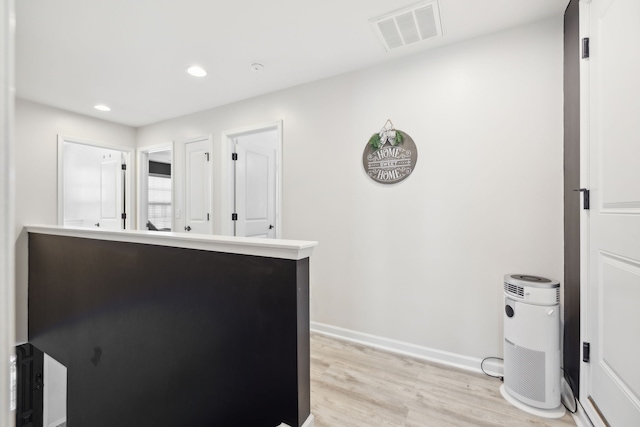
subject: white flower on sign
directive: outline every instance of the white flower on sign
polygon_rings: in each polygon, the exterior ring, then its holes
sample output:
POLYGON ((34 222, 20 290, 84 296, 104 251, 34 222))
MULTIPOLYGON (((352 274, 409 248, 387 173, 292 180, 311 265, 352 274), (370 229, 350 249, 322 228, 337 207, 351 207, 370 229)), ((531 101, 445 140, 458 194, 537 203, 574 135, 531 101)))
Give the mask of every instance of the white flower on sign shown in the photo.
POLYGON ((380 146, 381 146, 385 145, 388 141, 391 145, 397 145, 396 134, 396 130, 392 128, 388 128, 384 127, 379 133, 380 139, 380 146))

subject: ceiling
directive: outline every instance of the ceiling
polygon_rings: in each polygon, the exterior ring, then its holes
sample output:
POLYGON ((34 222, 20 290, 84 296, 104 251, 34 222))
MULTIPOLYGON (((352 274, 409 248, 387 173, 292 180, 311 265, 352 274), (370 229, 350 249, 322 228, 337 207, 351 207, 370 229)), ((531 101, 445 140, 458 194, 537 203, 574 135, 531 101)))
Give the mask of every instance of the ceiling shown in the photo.
POLYGON ((416 4, 419 0, 57 0, 17 0, 16 4, 16 94, 21 98, 127 125, 137 127, 351 71, 508 28, 563 14, 569 0, 439 0, 443 37, 386 52, 369 22, 389 12, 416 4), (203 78, 192 77, 184 71, 193 64, 201 65, 209 74, 203 78), (250 71, 250 63, 264 63, 264 69, 258 73, 250 71), (93 106, 101 103, 110 106, 111 112, 96 111, 93 106))

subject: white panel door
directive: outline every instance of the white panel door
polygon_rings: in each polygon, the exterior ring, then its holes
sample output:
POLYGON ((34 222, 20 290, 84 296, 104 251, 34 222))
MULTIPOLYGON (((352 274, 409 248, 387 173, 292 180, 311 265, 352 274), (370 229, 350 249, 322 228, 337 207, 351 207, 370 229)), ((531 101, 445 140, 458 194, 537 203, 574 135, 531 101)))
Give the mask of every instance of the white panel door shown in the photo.
POLYGON ((195 233, 212 234, 213 231, 211 213, 211 201, 212 197, 211 190, 212 165, 211 158, 211 143, 209 139, 205 139, 196 141, 185 143, 185 225, 184 230, 188 232, 195 233))
POLYGON ((100 228, 116 230, 122 228, 123 221, 122 216, 124 212, 123 205, 122 164, 120 153, 104 155, 100 165, 100 217, 99 226, 100 228))
POLYGON ((590 6, 589 111, 589 181, 591 192, 591 206, 588 223, 588 338, 591 343, 591 362, 584 367, 588 370, 587 388, 590 416, 596 417, 596 406, 612 427, 640 426, 640 152, 640 50, 634 45, 640 38, 640 0, 593 0, 590 6))
POLYGON ((275 161, 276 153, 274 149, 253 144, 243 144, 242 139, 238 139, 236 145, 237 158, 236 162, 236 208, 237 218, 235 236, 275 238, 275 196, 276 192, 275 169, 275 161))

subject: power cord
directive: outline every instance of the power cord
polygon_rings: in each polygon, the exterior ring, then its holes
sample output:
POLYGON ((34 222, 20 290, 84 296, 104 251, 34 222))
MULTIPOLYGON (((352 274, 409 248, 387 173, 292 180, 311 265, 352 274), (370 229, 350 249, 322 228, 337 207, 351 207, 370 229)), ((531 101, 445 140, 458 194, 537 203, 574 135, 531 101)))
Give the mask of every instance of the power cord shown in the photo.
POLYGON ((498 357, 486 357, 481 361, 481 365, 480 366, 483 373, 488 376, 491 377, 501 379, 499 380, 504 381, 504 377, 502 376, 498 376, 489 374, 489 373, 484 370, 483 365, 486 360, 493 359, 503 361, 503 359, 498 357))

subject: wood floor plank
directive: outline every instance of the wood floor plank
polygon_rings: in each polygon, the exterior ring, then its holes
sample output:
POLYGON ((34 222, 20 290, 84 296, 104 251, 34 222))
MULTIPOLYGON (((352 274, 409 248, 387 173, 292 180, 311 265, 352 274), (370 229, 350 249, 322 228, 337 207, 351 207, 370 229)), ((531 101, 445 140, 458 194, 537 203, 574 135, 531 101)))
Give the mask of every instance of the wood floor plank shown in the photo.
POLYGON ((316 427, 371 427, 378 426, 401 427, 511 427, 521 426, 542 427, 574 427, 575 423, 569 414, 558 420, 552 420, 531 415, 506 402, 499 392, 500 380, 483 375, 391 353, 318 334, 311 333, 311 410, 314 415, 316 427))

